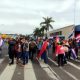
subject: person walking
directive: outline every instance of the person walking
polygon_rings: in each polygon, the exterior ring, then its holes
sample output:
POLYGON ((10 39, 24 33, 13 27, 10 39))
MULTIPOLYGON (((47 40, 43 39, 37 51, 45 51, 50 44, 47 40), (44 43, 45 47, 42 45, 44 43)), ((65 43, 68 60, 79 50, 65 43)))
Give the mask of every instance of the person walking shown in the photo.
POLYGON ((58 66, 64 66, 64 60, 63 62, 65 52, 64 49, 62 41, 61 43, 57 43, 56 48, 56 55, 58 55, 58 66))
POLYGON ((22 50, 21 45, 21 43, 22 42, 18 41, 15 46, 16 56, 16 63, 18 64, 20 59, 21 59, 22 50))
POLYGON ((29 44, 29 59, 33 60, 35 53, 36 55, 37 46, 35 41, 33 39, 29 44))
POLYGON ((44 40, 42 47, 36 58, 38 60, 42 55, 42 59, 43 58, 45 63, 47 63, 47 59, 48 61, 47 56, 47 49, 49 44, 48 39, 46 40, 44 40))
POLYGON ((22 47, 22 54, 23 58, 22 56, 23 62, 23 66, 28 63, 29 53, 29 44, 28 40, 24 38, 23 40, 22 47))
POLYGON ((8 51, 9 57, 11 60, 9 64, 12 65, 10 64, 14 64, 14 57, 15 47, 15 43, 16 43, 14 39, 11 38, 8 43, 9 44, 8 51))

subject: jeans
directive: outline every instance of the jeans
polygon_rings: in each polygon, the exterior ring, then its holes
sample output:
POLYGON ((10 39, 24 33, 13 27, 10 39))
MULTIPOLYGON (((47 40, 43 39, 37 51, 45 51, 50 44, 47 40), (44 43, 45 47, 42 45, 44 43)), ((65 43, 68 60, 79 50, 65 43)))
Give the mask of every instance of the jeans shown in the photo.
POLYGON ((23 55, 23 64, 24 66, 27 62, 28 64, 28 58, 29 52, 28 51, 24 51, 22 57, 23 55))
POLYGON ((44 52, 41 56, 42 60, 43 58, 45 63, 47 63, 48 60, 46 51, 44 51, 44 52))

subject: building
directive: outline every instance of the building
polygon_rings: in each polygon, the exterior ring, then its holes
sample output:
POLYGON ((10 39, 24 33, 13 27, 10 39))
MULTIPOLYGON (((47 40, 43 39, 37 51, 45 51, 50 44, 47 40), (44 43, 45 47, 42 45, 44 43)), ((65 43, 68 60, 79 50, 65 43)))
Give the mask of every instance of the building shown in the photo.
MULTIPOLYGON (((71 25, 58 29, 51 31, 50 31, 47 33, 48 37, 55 35, 61 35, 65 36, 65 39, 68 39, 69 35, 74 31, 74 25, 71 25)), ((73 36, 74 36, 74 35, 73 34, 73 36)))

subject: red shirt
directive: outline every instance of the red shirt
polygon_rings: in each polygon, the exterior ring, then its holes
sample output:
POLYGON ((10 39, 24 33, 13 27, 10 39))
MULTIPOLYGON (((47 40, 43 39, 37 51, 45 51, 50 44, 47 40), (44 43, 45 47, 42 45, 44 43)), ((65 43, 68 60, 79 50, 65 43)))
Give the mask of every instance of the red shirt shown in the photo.
POLYGON ((65 54, 64 47, 61 45, 57 45, 56 48, 56 54, 65 54))

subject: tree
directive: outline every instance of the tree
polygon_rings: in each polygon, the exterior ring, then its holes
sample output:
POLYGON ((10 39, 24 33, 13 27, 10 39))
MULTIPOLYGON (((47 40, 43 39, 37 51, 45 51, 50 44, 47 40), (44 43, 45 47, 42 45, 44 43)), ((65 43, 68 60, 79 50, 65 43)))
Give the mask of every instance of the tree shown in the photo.
POLYGON ((44 20, 45 21, 40 23, 41 26, 45 26, 46 34, 48 30, 49 32, 49 28, 53 29, 53 25, 52 27, 51 22, 55 22, 56 21, 52 20, 52 17, 48 18, 50 17, 45 18, 44 16, 43 18, 44 20))
POLYGON ((42 36, 44 36, 45 27, 47 26, 41 26, 40 31, 42 36))
POLYGON ((35 28, 33 34, 34 32, 34 36, 38 36, 36 37, 40 36, 41 32, 39 28, 35 28))

